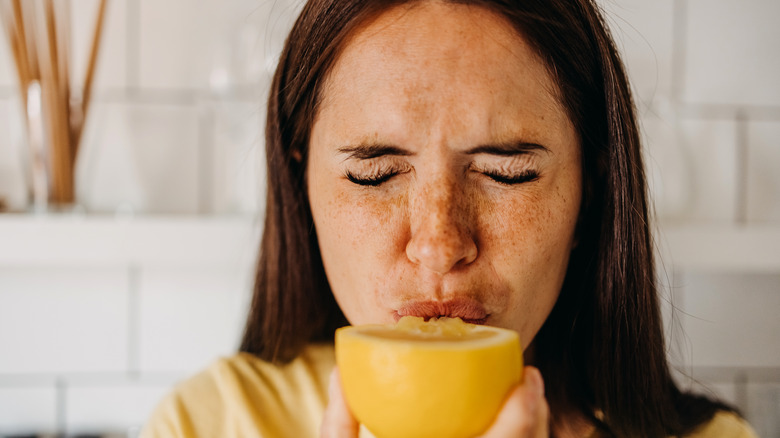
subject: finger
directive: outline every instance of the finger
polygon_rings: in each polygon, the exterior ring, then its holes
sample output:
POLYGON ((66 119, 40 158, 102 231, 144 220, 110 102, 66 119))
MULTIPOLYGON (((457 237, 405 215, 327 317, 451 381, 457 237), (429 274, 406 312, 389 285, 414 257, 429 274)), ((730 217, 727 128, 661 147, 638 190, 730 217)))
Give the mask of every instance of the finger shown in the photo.
POLYGON ((329 401, 324 414, 321 430, 321 438, 358 438, 359 425, 356 419, 352 415, 343 396, 341 385, 340 376, 336 367, 330 375, 329 384, 329 401))
POLYGON ((518 437, 549 437, 549 408, 544 397, 544 383, 540 372, 536 368, 528 366, 524 370, 524 380, 522 384, 514 388, 507 399, 493 424, 483 438, 518 437))

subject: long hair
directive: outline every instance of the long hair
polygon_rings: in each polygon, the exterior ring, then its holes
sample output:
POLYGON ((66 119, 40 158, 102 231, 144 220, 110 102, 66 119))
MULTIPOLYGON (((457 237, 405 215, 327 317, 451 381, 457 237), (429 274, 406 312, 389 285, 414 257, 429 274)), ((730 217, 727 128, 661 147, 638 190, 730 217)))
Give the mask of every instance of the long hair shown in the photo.
MULTIPOLYGON (((658 298, 643 165, 635 109, 624 68, 598 8, 589 0, 448 0, 484 7, 506 18, 539 54, 558 87, 560 98, 581 139, 584 196, 577 229, 578 243, 573 252, 558 302, 533 342, 533 361, 545 377, 546 395, 553 417, 570 412, 581 412, 607 433, 617 436, 659 436, 685 434, 712 417, 723 404, 679 392, 671 376, 667 360, 658 298)), ((305 5, 286 42, 272 84, 268 105, 266 133, 268 184, 265 226, 255 282, 254 296, 241 348, 271 362, 288 362, 311 342, 332 341, 334 329, 347 323, 332 295, 323 267, 305 188, 305 167, 310 132, 318 107, 322 85, 349 36, 361 25, 395 5, 429 0, 311 0, 305 5)))

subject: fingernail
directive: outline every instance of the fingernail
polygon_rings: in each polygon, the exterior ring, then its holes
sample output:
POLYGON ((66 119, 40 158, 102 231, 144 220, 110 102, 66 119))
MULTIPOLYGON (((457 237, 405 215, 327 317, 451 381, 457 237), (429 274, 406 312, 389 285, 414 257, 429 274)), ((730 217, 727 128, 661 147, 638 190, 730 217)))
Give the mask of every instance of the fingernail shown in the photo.
POLYGON ((538 396, 543 397, 544 395, 544 384, 543 379, 539 370, 533 367, 526 368, 526 378, 528 383, 533 389, 533 390, 538 396))

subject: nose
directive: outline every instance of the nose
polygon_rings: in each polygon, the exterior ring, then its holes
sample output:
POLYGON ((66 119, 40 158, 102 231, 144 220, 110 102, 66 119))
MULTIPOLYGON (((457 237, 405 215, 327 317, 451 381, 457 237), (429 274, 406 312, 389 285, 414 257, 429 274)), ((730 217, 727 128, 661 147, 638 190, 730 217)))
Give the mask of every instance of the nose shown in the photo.
POLYGON ((473 207, 459 184, 446 178, 440 178, 422 188, 414 199, 410 215, 411 236, 406 248, 407 257, 412 262, 439 274, 444 274, 460 266, 468 265, 476 259, 478 250, 471 224, 473 207))

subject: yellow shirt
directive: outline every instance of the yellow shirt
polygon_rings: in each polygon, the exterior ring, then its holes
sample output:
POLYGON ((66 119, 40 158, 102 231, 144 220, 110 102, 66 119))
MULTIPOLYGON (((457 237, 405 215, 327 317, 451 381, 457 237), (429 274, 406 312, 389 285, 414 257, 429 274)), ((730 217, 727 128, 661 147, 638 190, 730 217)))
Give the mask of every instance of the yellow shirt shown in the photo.
MULTIPOLYGON (((333 345, 315 345, 309 347, 296 359, 284 366, 276 366, 245 353, 218 360, 206 370, 181 384, 160 403, 141 434, 141 438, 175 437, 180 438, 230 437, 253 438, 319 438, 319 429, 328 396, 327 389, 329 375, 335 363, 333 345)), ((756 438, 755 434, 745 421, 732 413, 719 413, 689 438, 756 438)))

